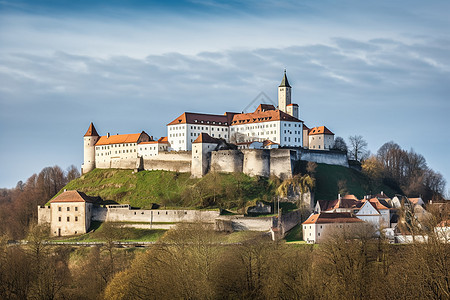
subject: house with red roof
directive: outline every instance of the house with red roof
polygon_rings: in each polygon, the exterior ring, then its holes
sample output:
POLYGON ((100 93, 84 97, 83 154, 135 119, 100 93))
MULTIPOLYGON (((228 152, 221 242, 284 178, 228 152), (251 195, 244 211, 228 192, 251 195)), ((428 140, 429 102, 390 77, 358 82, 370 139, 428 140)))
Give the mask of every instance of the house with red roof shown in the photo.
POLYGON ((372 198, 367 200, 366 199, 362 200, 362 206, 356 214, 357 217, 366 222, 373 224, 377 228, 390 228, 390 209, 382 204, 380 202, 377 198, 372 198))
POLYGON ((306 221, 302 223, 303 235, 303 240, 309 243, 319 243, 323 241, 332 234, 348 231, 349 233, 356 230, 358 226, 364 225, 364 222, 351 213, 345 212, 334 212, 332 213, 324 213, 312 214, 306 221))
POLYGON ((88 232, 91 224, 92 214, 94 210, 94 206, 98 206, 102 203, 102 199, 99 197, 91 197, 82 192, 74 190, 65 191, 57 196, 48 203, 51 205, 38 208, 38 219, 40 223, 50 223, 50 231, 52 236, 64 236, 80 234, 88 232))

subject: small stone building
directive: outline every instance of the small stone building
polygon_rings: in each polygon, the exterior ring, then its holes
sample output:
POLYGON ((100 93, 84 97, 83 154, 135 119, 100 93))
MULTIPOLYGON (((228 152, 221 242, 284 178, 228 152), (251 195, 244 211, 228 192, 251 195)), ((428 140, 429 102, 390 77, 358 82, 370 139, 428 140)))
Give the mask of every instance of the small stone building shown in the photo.
POLYGON ((38 207, 38 215, 39 223, 50 223, 51 235, 56 236, 64 236, 87 233, 90 227, 93 209, 95 205, 99 205, 102 201, 100 197, 91 197, 81 192, 74 190, 65 191, 49 202, 50 206, 42 207, 38 207))

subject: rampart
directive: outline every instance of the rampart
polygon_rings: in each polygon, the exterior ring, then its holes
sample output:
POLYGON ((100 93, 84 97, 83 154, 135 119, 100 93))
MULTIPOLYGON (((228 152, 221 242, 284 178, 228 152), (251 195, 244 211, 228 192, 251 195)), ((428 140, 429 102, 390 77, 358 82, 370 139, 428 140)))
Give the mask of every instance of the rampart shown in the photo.
POLYGON ((209 223, 214 223, 215 219, 219 216, 220 212, 216 210, 152 210, 132 209, 129 205, 108 205, 104 207, 99 207, 94 209, 92 218, 94 221, 109 222, 146 222, 150 223, 154 222, 159 223, 200 222, 209 223))
POLYGON ((243 173, 252 176, 257 176, 270 177, 270 150, 252 149, 246 149, 242 151, 244 155, 243 166, 243 173))
POLYGON ((142 166, 144 170, 163 170, 181 172, 191 172, 191 164, 192 156, 190 151, 183 151, 181 152, 161 152, 157 155, 153 157, 146 157, 143 161, 143 166, 142 166))
POLYGON ((213 151, 211 157, 211 169, 217 172, 229 173, 238 172, 243 172, 243 160, 244 154, 239 150, 219 150, 217 151, 213 151))
POLYGON ((338 165, 342 166, 349 167, 347 155, 344 153, 337 151, 312 150, 308 149, 301 149, 299 152, 300 157, 299 158, 300 160, 333 165, 338 165))

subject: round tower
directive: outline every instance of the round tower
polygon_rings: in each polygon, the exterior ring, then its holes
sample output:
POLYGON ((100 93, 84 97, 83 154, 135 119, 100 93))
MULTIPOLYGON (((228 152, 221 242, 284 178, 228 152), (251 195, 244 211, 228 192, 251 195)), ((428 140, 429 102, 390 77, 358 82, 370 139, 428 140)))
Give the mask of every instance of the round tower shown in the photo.
POLYGON ((85 135, 84 136, 84 162, 82 166, 82 174, 84 174, 94 169, 95 167, 95 145, 97 141, 98 141, 100 137, 97 132, 92 122, 91 122, 89 127, 85 135))

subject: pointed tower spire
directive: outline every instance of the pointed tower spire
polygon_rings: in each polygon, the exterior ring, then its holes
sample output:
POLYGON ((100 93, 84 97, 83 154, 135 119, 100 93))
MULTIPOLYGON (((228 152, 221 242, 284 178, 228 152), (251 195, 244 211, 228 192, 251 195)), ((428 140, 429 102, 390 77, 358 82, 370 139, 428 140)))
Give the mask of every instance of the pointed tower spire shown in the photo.
POLYGON ((99 136, 99 135, 96 130, 92 122, 91 122, 89 127, 85 135, 84 136, 84 137, 91 136, 99 136))
POLYGON ((280 83, 279 87, 287 87, 291 88, 291 86, 289 84, 286 73, 286 69, 284 69, 284 74, 281 84, 280 83))

